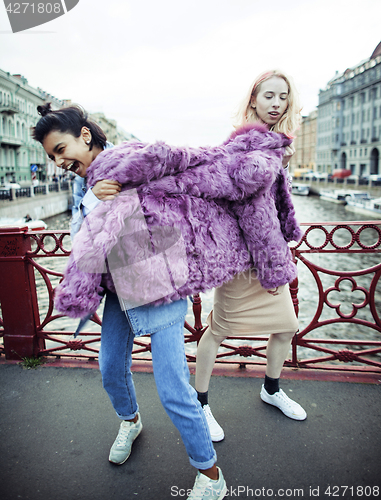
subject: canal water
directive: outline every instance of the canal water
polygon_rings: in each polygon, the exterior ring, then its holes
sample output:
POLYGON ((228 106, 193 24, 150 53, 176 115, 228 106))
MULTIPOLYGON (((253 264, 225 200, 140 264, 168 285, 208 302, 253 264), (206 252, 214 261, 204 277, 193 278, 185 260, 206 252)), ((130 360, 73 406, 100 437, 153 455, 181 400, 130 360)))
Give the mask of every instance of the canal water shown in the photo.
MULTIPOLYGON (((323 200, 316 196, 293 196, 296 213, 299 222, 338 222, 367 220, 364 216, 347 211, 344 206, 323 200)), ((311 273, 303 263, 298 262, 299 288, 299 312, 300 332, 308 325, 315 314, 317 306, 317 285, 311 273)), ((379 255, 375 254, 348 255, 344 254, 320 254, 316 253, 308 256, 311 261, 325 268, 350 271, 368 268, 379 263, 380 259, 379 255)), ((380 340, 380 334, 374 330, 363 326, 345 323, 341 323, 322 327, 308 335, 309 337, 328 338, 342 338, 380 340)), ((360 290, 351 290, 352 284, 347 280, 341 283, 339 291, 332 291, 329 295, 329 299, 332 304, 342 303, 340 309, 345 313, 351 313, 354 304, 361 304, 364 299, 364 292, 360 290)), ((45 284, 37 271, 36 276, 41 318, 45 317, 48 306, 48 298, 45 284)), ((70 225, 70 213, 65 213, 45 220, 50 230, 69 229, 70 225)), ((78 321, 67 318, 60 318, 49 325, 46 329, 74 331, 78 321)), ((62 272, 66 263, 66 258, 40 258, 38 263, 54 271, 62 272)), ((202 302, 202 321, 205 325, 206 318, 213 306, 213 289, 205 294, 201 294, 202 302)), ((344 229, 340 229, 335 233, 334 242, 340 245, 348 244, 350 240, 350 234, 344 229)), ((374 244, 377 240, 376 231, 370 229, 362 233, 361 241, 367 244, 374 244)), ((371 314, 369 308, 360 308, 356 317, 372 321, 371 314)), ((314 244, 322 244, 325 239, 321 231, 317 231, 317 235, 311 235, 310 242, 314 244)), ((334 309, 325 306, 321 318, 326 319, 337 317, 334 309)), ((333 286, 336 278, 320 274, 324 287, 333 286)), ((356 278, 357 287, 368 287, 370 282, 370 276, 356 278)), ((377 312, 381 316, 381 284, 377 288, 377 312)), ((193 313, 189 302, 187 321, 193 326, 193 313)), ((88 324, 83 331, 100 331, 99 327, 93 324, 88 324)), ((307 350, 303 354, 303 358, 316 356, 313 352, 307 350)), ((195 354, 195 346, 187 345, 187 352, 195 354)), ((242 341, 229 341, 230 344, 242 344, 242 341)), ((53 278, 53 287, 58 283, 58 279, 53 278)), ((70 246, 69 238, 65 238, 66 246, 70 246)), ((102 315, 102 304, 98 312, 102 315)))

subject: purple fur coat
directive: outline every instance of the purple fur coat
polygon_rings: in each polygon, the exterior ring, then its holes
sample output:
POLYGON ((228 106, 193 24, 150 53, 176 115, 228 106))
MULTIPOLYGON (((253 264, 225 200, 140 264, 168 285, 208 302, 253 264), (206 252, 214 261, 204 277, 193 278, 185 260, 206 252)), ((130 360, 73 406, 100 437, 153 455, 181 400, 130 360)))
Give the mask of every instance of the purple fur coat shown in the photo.
POLYGON ((104 288, 118 292, 118 296, 139 298, 131 306, 152 303, 158 304, 180 299, 192 294, 222 285, 238 273, 254 266, 263 288, 271 288, 286 284, 296 278, 296 271, 287 242, 300 239, 302 233, 296 220, 288 186, 287 175, 281 165, 284 149, 291 141, 283 135, 271 132, 263 126, 252 124, 238 129, 221 147, 183 148, 171 147, 161 142, 150 144, 127 142, 99 154, 88 169, 88 185, 93 186, 98 180, 111 179, 119 181, 123 186, 121 194, 114 200, 101 203, 86 218, 73 243, 73 248, 63 280, 55 291, 55 305, 58 311, 72 317, 82 317, 98 308, 104 288), (156 279, 154 286, 148 282, 154 275, 156 279))

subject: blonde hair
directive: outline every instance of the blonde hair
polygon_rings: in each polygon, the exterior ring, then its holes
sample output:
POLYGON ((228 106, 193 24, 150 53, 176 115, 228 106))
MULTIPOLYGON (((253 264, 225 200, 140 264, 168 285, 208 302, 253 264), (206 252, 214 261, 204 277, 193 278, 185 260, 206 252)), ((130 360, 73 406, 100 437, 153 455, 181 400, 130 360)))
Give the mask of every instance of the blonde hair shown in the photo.
POLYGON ((283 79, 286 83, 288 87, 288 107, 278 122, 269 129, 275 132, 282 133, 289 137, 294 138, 294 133, 299 127, 301 119, 301 108, 298 93, 291 78, 287 76, 282 72, 278 70, 271 70, 263 73, 258 76, 250 87, 249 91, 245 98, 242 102, 235 116, 235 129, 248 123, 252 123, 259 120, 256 110, 252 106, 252 102, 259 92, 261 84, 273 77, 278 77, 283 79))

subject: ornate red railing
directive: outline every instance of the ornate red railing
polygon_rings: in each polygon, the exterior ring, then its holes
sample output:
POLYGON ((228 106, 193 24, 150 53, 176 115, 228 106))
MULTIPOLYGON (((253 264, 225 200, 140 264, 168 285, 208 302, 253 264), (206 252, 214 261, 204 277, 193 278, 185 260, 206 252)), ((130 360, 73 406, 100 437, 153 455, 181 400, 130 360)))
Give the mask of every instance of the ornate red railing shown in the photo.
MULTIPOLYGON (((290 290, 300 322, 300 330, 293 340, 291 358, 285 362, 289 367, 368 372, 381 372, 381 325, 379 309, 381 263, 379 257, 381 249, 381 221, 374 222, 316 223, 303 225, 307 231, 301 241, 291 249, 299 268, 299 279, 290 284, 290 290)), ((27 232, 26 228, 0 228, 0 273, 1 277, 0 300, 2 311, 0 319, 0 335, 4 338, 0 350, 9 359, 19 359, 27 356, 96 359, 99 351, 101 320, 97 314, 77 339, 72 336, 78 322, 54 312, 53 291, 62 276, 63 267, 71 249, 69 231, 27 232)), ((217 363, 241 365, 265 365, 265 350, 268 337, 263 336, 241 337, 230 337, 223 343, 217 356, 217 363)), ((197 342, 205 329, 201 320, 201 298, 195 294, 193 306, 194 326, 187 320, 184 333, 188 360, 194 362, 197 342)), ((140 337, 135 340, 133 355, 135 361, 150 361, 150 337, 140 337)))

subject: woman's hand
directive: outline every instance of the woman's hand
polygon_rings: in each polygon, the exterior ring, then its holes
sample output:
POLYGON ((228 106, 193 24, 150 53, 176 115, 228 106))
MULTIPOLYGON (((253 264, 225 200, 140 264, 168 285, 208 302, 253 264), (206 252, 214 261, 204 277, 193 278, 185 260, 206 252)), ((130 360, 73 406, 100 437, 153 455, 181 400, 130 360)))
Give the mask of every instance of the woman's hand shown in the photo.
POLYGON ((96 183, 92 189, 94 195, 99 199, 103 201, 112 200, 120 193, 121 189, 121 185, 118 181, 104 179, 96 183))
POLYGON ((283 156, 282 162, 282 166, 285 168, 288 164, 291 158, 294 154, 295 152, 295 148, 292 142, 290 145, 285 148, 285 152, 283 156))

